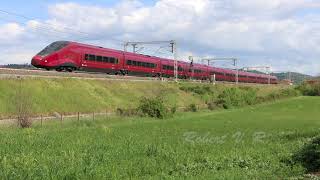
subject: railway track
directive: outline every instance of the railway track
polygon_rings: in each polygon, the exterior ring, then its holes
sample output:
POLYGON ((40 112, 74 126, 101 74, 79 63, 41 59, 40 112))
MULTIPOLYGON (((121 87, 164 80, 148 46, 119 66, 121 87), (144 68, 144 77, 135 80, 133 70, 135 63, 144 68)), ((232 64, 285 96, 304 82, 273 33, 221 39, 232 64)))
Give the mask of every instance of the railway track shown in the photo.
MULTIPOLYGON (((17 78, 59 78, 78 79, 99 80, 103 80, 126 81, 140 82, 147 81, 161 81, 161 79, 152 77, 125 76, 115 75, 111 75, 103 73, 96 73, 79 71, 71 72, 64 72, 50 71, 34 69, 34 70, 21 69, 1 68, 0 69, 0 79, 17 78)), ((210 81, 192 80, 182 80, 194 83, 207 83, 210 81)), ((240 83, 239 81, 239 84, 253 86, 251 85, 260 86, 264 86, 269 84, 240 83)), ((217 84, 226 84, 235 85, 235 82, 220 81, 216 81, 217 84)), ((175 82, 173 78, 162 78, 162 81, 167 82, 175 82)), ((272 84, 275 85, 277 84, 272 84)))
POLYGON ((115 75, 111 75, 100 73, 93 73, 76 71, 71 73, 69 72, 43 71, 45 70, 34 70, 18 69, 0 68, 0 79, 11 78, 17 78, 21 77, 32 78, 65 78, 86 79, 99 79, 116 80, 120 80, 141 81, 154 81, 159 80, 158 78, 146 77, 123 76, 115 75))

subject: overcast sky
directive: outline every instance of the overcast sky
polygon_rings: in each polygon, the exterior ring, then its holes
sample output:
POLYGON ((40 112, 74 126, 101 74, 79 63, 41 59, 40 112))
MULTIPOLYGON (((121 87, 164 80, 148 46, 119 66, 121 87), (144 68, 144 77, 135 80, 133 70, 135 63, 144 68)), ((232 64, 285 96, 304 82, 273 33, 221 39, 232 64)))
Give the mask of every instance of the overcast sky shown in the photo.
MULTIPOLYGON (((110 0, 91 0, 57 1, 51 0, 41 1, 31 0, 23 2, 15 0, 0 3, 0 64, 15 63, 25 63, 30 62, 30 58, 50 43, 57 40, 70 40, 99 45, 105 47, 121 49, 122 41, 178 40, 179 46, 179 57, 186 60, 189 55, 200 56, 223 57, 239 57, 241 66, 271 65, 274 71, 295 71, 314 75, 320 73, 320 2, 316 0, 188 0, 126 0, 122 1, 110 0), (9 11, 9 14, 2 11, 9 11)), ((161 50, 154 54, 161 56, 169 56, 161 50)))

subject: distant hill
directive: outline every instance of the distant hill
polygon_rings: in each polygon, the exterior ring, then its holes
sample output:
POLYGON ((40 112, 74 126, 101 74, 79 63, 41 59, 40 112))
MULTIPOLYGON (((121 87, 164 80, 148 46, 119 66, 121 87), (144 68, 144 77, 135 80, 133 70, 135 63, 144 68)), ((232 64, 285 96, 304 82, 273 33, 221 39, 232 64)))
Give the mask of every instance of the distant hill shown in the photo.
POLYGON ((272 73, 272 75, 276 76, 279 80, 283 80, 290 79, 292 80, 294 84, 299 84, 303 82, 304 80, 308 79, 312 79, 313 77, 309 75, 299 73, 295 72, 284 72, 280 73, 272 73))
MULTIPOLYGON (((313 77, 309 75, 299 73, 295 72, 282 72, 280 73, 271 73, 271 75, 276 76, 280 81, 285 80, 291 79, 293 82, 294 84, 298 84, 302 82, 307 79, 312 79, 313 77), (290 77, 291 75, 291 78, 290 77)), ((249 72, 261 74, 265 74, 265 73, 255 70, 250 70, 252 71, 247 71, 249 72)))

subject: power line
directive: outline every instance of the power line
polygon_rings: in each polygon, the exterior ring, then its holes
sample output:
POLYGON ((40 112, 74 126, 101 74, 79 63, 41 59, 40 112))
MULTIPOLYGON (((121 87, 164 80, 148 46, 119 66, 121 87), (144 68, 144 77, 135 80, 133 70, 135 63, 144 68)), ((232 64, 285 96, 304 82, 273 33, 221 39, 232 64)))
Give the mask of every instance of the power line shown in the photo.
MULTIPOLYGON (((60 38, 63 33, 66 37, 66 35, 71 35, 66 32, 57 31, 53 29, 45 28, 47 27, 35 26, 27 26, 29 27, 36 30, 41 30, 41 32, 46 31, 50 33, 55 36, 60 36, 60 38)), ((11 22, 11 23, 13 22, 19 24, 27 25, 27 23, 25 22, 18 21, 16 20, 8 19, 1 17, 0 18, 0 19, 7 22, 11 22)))
MULTIPOLYGON (((41 31, 45 29, 37 27, 31 27, 32 29, 37 30, 39 31, 35 32, 34 32, 27 29, 27 31, 33 33, 37 35, 41 34, 46 33, 46 37, 48 37, 48 35, 58 37, 56 38, 61 38, 62 36, 57 34, 53 32, 47 31, 41 31)), ((15 21, 8 20, 0 17, 0 20, 6 22, 12 22, 20 24, 19 22, 15 21)))
MULTIPOLYGON (((11 15, 18 17, 20 17, 27 20, 34 20, 37 18, 29 17, 28 17, 24 15, 19 14, 12 12, 11 12, 4 10, 0 9, 0 12, 3 13, 11 15)), ((91 35, 88 33, 84 32, 77 30, 76 30, 72 28, 66 27, 61 27, 64 29, 69 30, 82 34, 91 35)), ((53 27, 55 26, 49 23, 43 22, 41 23, 44 24, 45 24, 51 27, 53 27)))
MULTIPOLYGON (((74 28, 67 27, 65 26, 60 28, 70 31, 68 32, 59 30, 56 28, 55 28, 53 24, 42 22, 38 22, 41 23, 36 26, 38 27, 31 27, 34 28, 41 29, 49 31, 49 32, 54 31, 58 33, 61 33, 66 34, 69 36, 72 34, 76 34, 81 37, 77 39, 73 39, 76 41, 89 40, 90 38, 90 36, 97 36, 102 34, 92 34, 74 29, 74 28)), ((7 11, 2 9, 0 9, 0 13, 22 18, 28 20, 34 20, 37 18, 30 17, 16 13, 7 11)), ((114 39, 109 37, 110 40, 123 43, 124 42, 116 39, 114 39)), ((27 25, 27 23, 25 22, 20 22, 16 20, 15 22, 20 24, 21 23, 27 25)))

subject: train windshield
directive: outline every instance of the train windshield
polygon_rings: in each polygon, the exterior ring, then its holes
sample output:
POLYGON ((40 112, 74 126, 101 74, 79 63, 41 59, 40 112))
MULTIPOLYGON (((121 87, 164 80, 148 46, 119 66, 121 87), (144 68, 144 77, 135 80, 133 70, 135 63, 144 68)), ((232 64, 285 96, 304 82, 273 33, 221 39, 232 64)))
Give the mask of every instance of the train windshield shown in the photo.
POLYGON ((55 42, 51 44, 44 49, 39 53, 37 54, 40 56, 46 56, 61 49, 65 47, 70 43, 66 41, 58 41, 56 42, 55 42))

